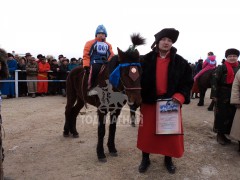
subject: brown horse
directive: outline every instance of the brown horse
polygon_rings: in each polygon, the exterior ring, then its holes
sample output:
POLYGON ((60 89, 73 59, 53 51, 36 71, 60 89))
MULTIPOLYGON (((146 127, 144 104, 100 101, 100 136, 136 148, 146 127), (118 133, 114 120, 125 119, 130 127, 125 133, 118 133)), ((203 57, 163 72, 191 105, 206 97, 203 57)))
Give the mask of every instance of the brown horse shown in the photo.
MULTIPOLYGON (((208 88, 211 88, 211 81, 213 73, 215 69, 212 69, 207 71, 197 79, 198 86, 200 94, 199 103, 198 101, 198 106, 203 106, 204 104, 204 102, 205 94, 208 88)), ((214 102, 212 101, 208 108, 209 111, 212 111, 213 110, 214 102)))
POLYGON ((106 117, 109 111, 110 113, 110 120, 109 135, 107 144, 110 155, 117 156, 117 151, 115 145, 115 136, 117 119, 123 106, 125 105, 127 101, 132 104, 139 106, 141 102, 140 87, 140 82, 141 68, 139 54, 138 50, 134 48, 138 45, 141 45, 145 43, 145 39, 138 34, 132 34, 131 39, 133 44, 125 53, 118 48, 118 55, 116 55, 107 63, 103 65, 98 77, 98 85, 96 88, 98 95, 91 96, 87 96, 88 76, 82 67, 74 68, 69 74, 67 78, 67 102, 65 110, 65 114, 64 137, 69 136, 69 132, 74 137, 78 137, 79 135, 76 128, 76 119, 81 109, 88 103, 97 107, 98 125, 98 131, 97 156, 100 162, 106 162, 106 154, 105 156, 103 145, 105 133, 105 127, 106 117), (112 84, 109 83, 109 79, 110 81, 112 84))

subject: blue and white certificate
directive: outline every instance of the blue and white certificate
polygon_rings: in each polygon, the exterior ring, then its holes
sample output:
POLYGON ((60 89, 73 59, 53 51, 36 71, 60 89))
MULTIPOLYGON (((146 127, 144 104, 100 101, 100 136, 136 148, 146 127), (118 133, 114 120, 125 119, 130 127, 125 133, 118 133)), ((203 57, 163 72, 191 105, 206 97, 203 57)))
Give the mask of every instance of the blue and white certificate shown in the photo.
POLYGON ((162 100, 158 100, 156 106, 156 134, 182 134, 181 129, 181 115, 180 110, 181 112, 180 106, 179 104, 173 101, 171 100, 173 99, 160 99, 162 100))

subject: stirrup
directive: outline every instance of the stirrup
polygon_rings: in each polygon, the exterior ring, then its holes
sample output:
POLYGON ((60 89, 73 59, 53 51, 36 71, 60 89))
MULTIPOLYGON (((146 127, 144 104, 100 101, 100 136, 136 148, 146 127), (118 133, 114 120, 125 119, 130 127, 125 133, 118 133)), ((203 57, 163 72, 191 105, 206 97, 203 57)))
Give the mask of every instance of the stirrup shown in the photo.
POLYGON ((88 96, 98 95, 97 94, 99 93, 95 90, 93 89, 88 92, 88 96))

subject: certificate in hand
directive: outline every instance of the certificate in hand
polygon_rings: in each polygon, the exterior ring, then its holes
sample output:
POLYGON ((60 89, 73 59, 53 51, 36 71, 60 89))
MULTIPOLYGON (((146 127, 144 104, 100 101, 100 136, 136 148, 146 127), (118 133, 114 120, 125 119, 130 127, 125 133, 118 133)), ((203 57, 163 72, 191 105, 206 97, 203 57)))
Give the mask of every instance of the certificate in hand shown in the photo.
POLYGON ((156 134, 182 134, 181 129, 181 121, 182 119, 180 111, 181 111, 180 106, 179 104, 172 101, 172 99, 162 99, 164 100, 159 100, 157 101, 156 110, 156 134))

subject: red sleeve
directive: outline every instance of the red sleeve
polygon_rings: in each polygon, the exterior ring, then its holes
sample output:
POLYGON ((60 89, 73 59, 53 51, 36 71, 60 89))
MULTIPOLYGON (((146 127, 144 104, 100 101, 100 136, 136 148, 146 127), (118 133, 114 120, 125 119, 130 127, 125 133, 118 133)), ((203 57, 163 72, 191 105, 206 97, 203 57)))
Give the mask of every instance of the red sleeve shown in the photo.
POLYGON ((180 93, 176 93, 171 97, 179 101, 181 105, 184 103, 185 99, 185 97, 180 93))

